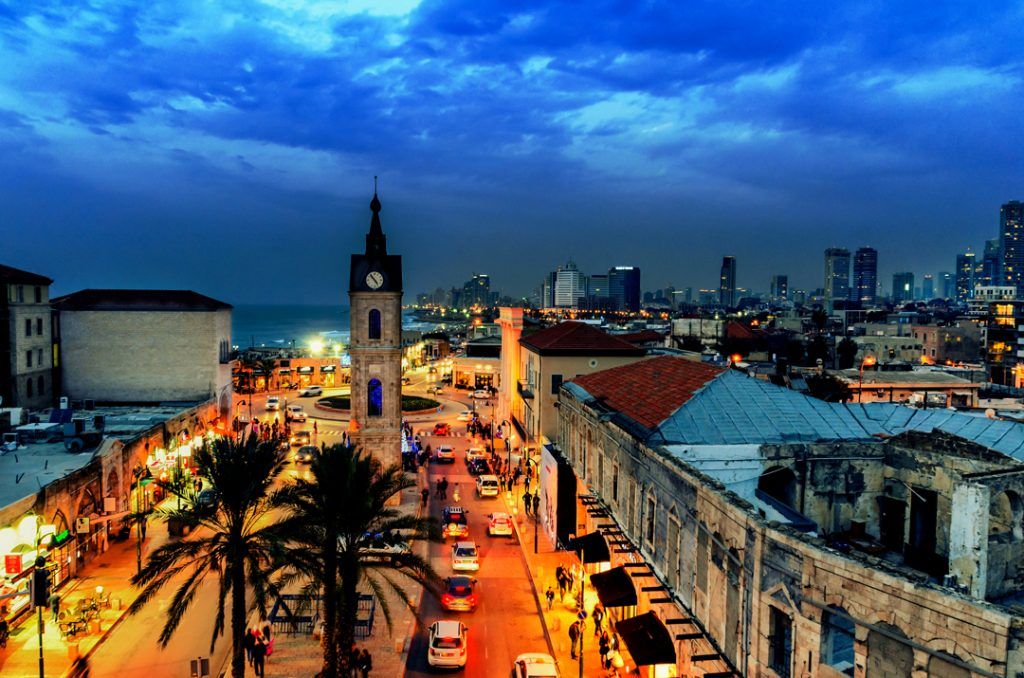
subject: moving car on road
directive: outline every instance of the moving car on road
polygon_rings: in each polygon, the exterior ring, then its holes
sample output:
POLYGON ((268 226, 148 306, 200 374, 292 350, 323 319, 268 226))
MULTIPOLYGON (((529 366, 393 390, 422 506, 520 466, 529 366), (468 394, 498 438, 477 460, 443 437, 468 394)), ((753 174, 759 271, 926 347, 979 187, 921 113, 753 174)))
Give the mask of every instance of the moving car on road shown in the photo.
POLYGON ((440 620, 433 623, 429 628, 428 651, 427 659, 429 666, 461 668, 465 667, 468 654, 468 629, 462 622, 449 620, 440 620))
POLYGON ((439 445, 434 452, 434 459, 436 462, 455 463, 455 453, 453 447, 450 445, 439 445))
POLYGON ((310 463, 317 452, 317 448, 312 445, 305 445, 300 447, 295 454, 294 459, 296 463, 310 463))
POLYGON ((453 537, 468 537, 469 533, 469 527, 466 513, 462 507, 458 506, 447 506, 442 513, 442 529, 444 538, 453 537))
POLYGON ((305 387, 298 392, 299 397, 304 397, 317 396, 322 395, 323 391, 322 387, 318 385, 313 385, 305 387))
POLYGON ((478 389, 471 394, 474 399, 489 399, 491 396, 490 392, 486 390, 478 389))
POLYGON ((465 455, 465 459, 467 463, 475 459, 485 459, 487 455, 482 447, 471 446, 467 451, 465 455))
POLYGON ((478 497, 497 497, 499 493, 499 483, 498 478, 494 475, 479 475, 476 481, 476 493, 478 497))
POLYGON ((438 385, 432 385, 427 388, 426 391, 428 394, 439 395, 443 394, 444 390, 442 386, 438 385))
POLYGON ((288 416, 292 421, 303 422, 307 422, 307 415, 301 405, 294 404, 288 406, 287 410, 288 416))
POLYGON ((496 512, 489 515, 488 532, 489 536, 511 536, 513 533, 513 526, 511 517, 508 513, 502 512, 496 512))
POLYGON ((512 674, 513 678, 559 678, 556 661, 549 655, 541 653, 526 653, 518 656, 514 662, 512 674))
POLYGON ((275 411, 280 409, 280 398, 277 396, 268 396, 266 403, 266 411, 275 411))
POLYGON ((432 434, 439 436, 447 436, 451 434, 451 430, 449 424, 442 422, 435 424, 432 434))
POLYGON ((475 542, 469 541, 461 541, 453 544, 451 556, 452 569, 455 571, 475 571, 479 570, 479 553, 475 542))
POLYGON ((447 611, 474 611, 478 601, 478 595, 475 590, 476 580, 464 575, 448 577, 445 581, 445 589, 441 599, 442 605, 447 611))
POLYGON ((457 420, 461 422, 467 422, 471 421, 473 417, 473 413, 469 410, 464 410, 457 416, 457 420))
POLYGON ((311 435, 309 430, 299 430, 292 433, 290 440, 291 446, 300 446, 309 445, 311 440, 311 435))

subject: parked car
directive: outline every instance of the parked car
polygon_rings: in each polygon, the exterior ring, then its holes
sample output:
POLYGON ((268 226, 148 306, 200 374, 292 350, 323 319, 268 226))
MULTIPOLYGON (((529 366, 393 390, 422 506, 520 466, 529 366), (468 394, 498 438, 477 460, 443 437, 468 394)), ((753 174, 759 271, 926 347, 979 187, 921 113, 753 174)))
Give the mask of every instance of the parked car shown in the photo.
POLYGON ((367 561, 372 562, 394 562, 395 558, 410 553, 411 549, 408 543, 403 539, 384 534, 373 535, 367 546, 361 552, 367 561))
POLYGON ((498 478, 494 475, 481 474, 476 478, 476 492, 478 497, 497 497, 500 491, 498 478))
POLYGON ((434 462, 455 463, 455 453, 453 447, 450 445, 439 445, 434 451, 434 462))
POLYGON ((478 603, 478 594, 475 587, 478 581, 468 576, 458 575, 445 579, 445 589, 441 599, 442 605, 447 611, 473 611, 478 603))
POLYGON ((317 448, 312 445, 304 445, 297 450, 294 457, 295 463, 310 463, 317 452, 317 448))
POLYGON ((442 530, 444 538, 453 537, 467 537, 469 534, 469 528, 467 514, 461 506, 447 506, 442 513, 442 530))
POLYGON ((277 396, 268 396, 266 403, 266 411, 276 411, 280 409, 280 398, 277 396))
POLYGON ((512 536, 514 531, 511 517, 508 513, 502 512, 496 512, 489 515, 488 532, 489 536, 512 536))
POLYGON ((490 474, 491 470, 487 460, 482 458, 476 458, 478 459, 473 459, 467 462, 467 470, 470 475, 476 476, 490 474))
POLYGON ((488 399, 492 396, 488 390, 479 389, 472 392, 472 397, 476 399, 488 399))
POLYGON ((311 441, 311 433, 307 430, 292 431, 293 432, 290 438, 290 442, 292 446, 298 446, 309 445, 311 441))
POLYGON ((458 415, 457 420, 461 422, 467 422, 471 421, 473 417, 473 413, 469 410, 464 410, 458 415))
POLYGON ((559 678, 559 674, 555 660, 549 655, 541 653, 526 653, 518 656, 514 662, 512 674, 513 678, 559 678))
POLYGON ((479 570, 479 552, 475 543, 471 541, 460 541, 452 545, 451 558, 452 569, 456 571, 475 571, 479 570))
POLYGON ((317 396, 322 395, 323 391, 322 387, 318 385, 313 385, 305 387, 298 392, 299 397, 304 397, 317 396))
POLYGON ((428 651, 427 661, 430 666, 459 668, 465 667, 468 655, 468 629, 462 622, 449 620, 439 620, 429 626, 428 651))
POLYGON ((447 436, 451 434, 451 430, 449 424, 441 422, 434 425, 433 434, 439 436, 447 436))

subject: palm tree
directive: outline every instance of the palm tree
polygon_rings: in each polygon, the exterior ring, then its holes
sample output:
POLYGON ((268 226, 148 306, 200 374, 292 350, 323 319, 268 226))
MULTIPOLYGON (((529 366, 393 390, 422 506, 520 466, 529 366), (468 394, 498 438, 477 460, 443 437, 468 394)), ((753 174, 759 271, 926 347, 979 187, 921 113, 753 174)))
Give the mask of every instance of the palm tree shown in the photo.
POLYGON ((324 678, 338 676, 339 650, 351 647, 357 616, 360 584, 365 583, 379 603, 389 630, 393 627, 391 613, 385 594, 389 591, 411 608, 411 601, 395 576, 418 583, 429 591, 436 591, 439 578, 427 560, 408 549, 385 560, 368 552, 377 535, 398 534, 408 542, 440 539, 438 528, 431 519, 405 513, 387 503, 390 499, 416 483, 397 464, 385 467, 369 455, 364 455, 354 447, 339 444, 324 447, 313 457, 309 469, 309 479, 298 478, 294 486, 278 494, 280 505, 293 513, 284 526, 292 541, 287 555, 292 565, 292 574, 283 581, 302 577, 323 594, 324 606, 324 678))
POLYGON ((284 463, 278 453, 278 440, 262 441, 251 435, 240 439, 222 438, 204 444, 194 455, 194 461, 216 497, 211 505, 192 501, 184 509, 161 511, 167 519, 184 521, 200 528, 193 538, 167 543, 152 553, 142 571, 132 578, 132 584, 143 590, 127 612, 135 615, 171 580, 180 575, 186 576, 172 598, 159 639, 161 647, 166 647, 208 577, 214 574, 218 584, 218 607, 211 639, 211 650, 224 631, 226 598, 230 595, 232 655, 231 672, 233 678, 243 678, 245 665, 243 642, 248 610, 259 609, 264 616, 268 597, 273 590, 269 574, 282 555, 283 547, 279 522, 272 522, 270 514, 274 507, 270 487, 281 471, 284 463), (247 607, 247 588, 252 590, 252 604, 247 607))
POLYGON ((276 368, 277 364, 275 360, 271 358, 260 358, 256 364, 257 368, 265 374, 265 391, 270 391, 271 379, 276 368))

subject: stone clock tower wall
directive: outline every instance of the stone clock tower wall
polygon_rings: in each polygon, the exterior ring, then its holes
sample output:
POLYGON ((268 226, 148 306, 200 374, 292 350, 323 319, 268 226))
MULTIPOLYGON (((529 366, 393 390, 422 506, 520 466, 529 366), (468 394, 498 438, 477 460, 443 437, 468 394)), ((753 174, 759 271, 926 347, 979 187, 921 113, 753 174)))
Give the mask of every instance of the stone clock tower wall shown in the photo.
POLYGON ((371 202, 372 220, 365 253, 352 255, 349 292, 350 305, 351 409, 350 433, 355 443, 385 464, 401 463, 401 330, 402 284, 401 256, 387 254, 385 237, 379 219, 380 203, 375 193, 371 202))

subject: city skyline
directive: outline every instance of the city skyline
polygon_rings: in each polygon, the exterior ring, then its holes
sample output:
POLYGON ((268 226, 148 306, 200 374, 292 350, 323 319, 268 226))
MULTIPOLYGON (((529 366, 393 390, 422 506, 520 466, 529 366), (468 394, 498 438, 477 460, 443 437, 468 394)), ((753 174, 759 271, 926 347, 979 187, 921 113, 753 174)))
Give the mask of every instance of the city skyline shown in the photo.
POLYGON ((409 293, 434 289, 438 267, 462 277, 486 269, 497 287, 518 297, 568 254, 586 271, 606 265, 608 253, 641 267, 650 286, 712 286, 723 254, 737 256, 739 287, 767 289, 771 275, 785 272, 793 288, 816 288, 824 248, 872 246, 879 251, 879 280, 901 270, 948 271, 956 252, 993 236, 1000 205, 1020 195, 1019 126, 1003 103, 1021 92, 1021 59, 1012 45, 1019 16, 1014 9, 830 6, 773 8, 595 4, 584 18, 569 4, 520 7, 413 1, 377 7, 368 2, 331 7, 267 3, 235 8, 201 5, 95 7, 89 12, 37 3, 8 7, 0 28, 6 58, 0 70, 0 222, 6 227, 5 260, 59 276, 61 293, 92 286, 194 288, 236 302, 333 302, 345 273, 334 252, 349 251, 360 241, 365 195, 377 175, 396 247, 420 253, 406 266, 409 293), (515 256, 505 244, 512 233, 531 254, 541 247, 556 256, 515 256), (51 261, 75 261, 69 271, 55 271, 51 261), (566 32, 564 26, 582 21, 586 30, 566 32))

